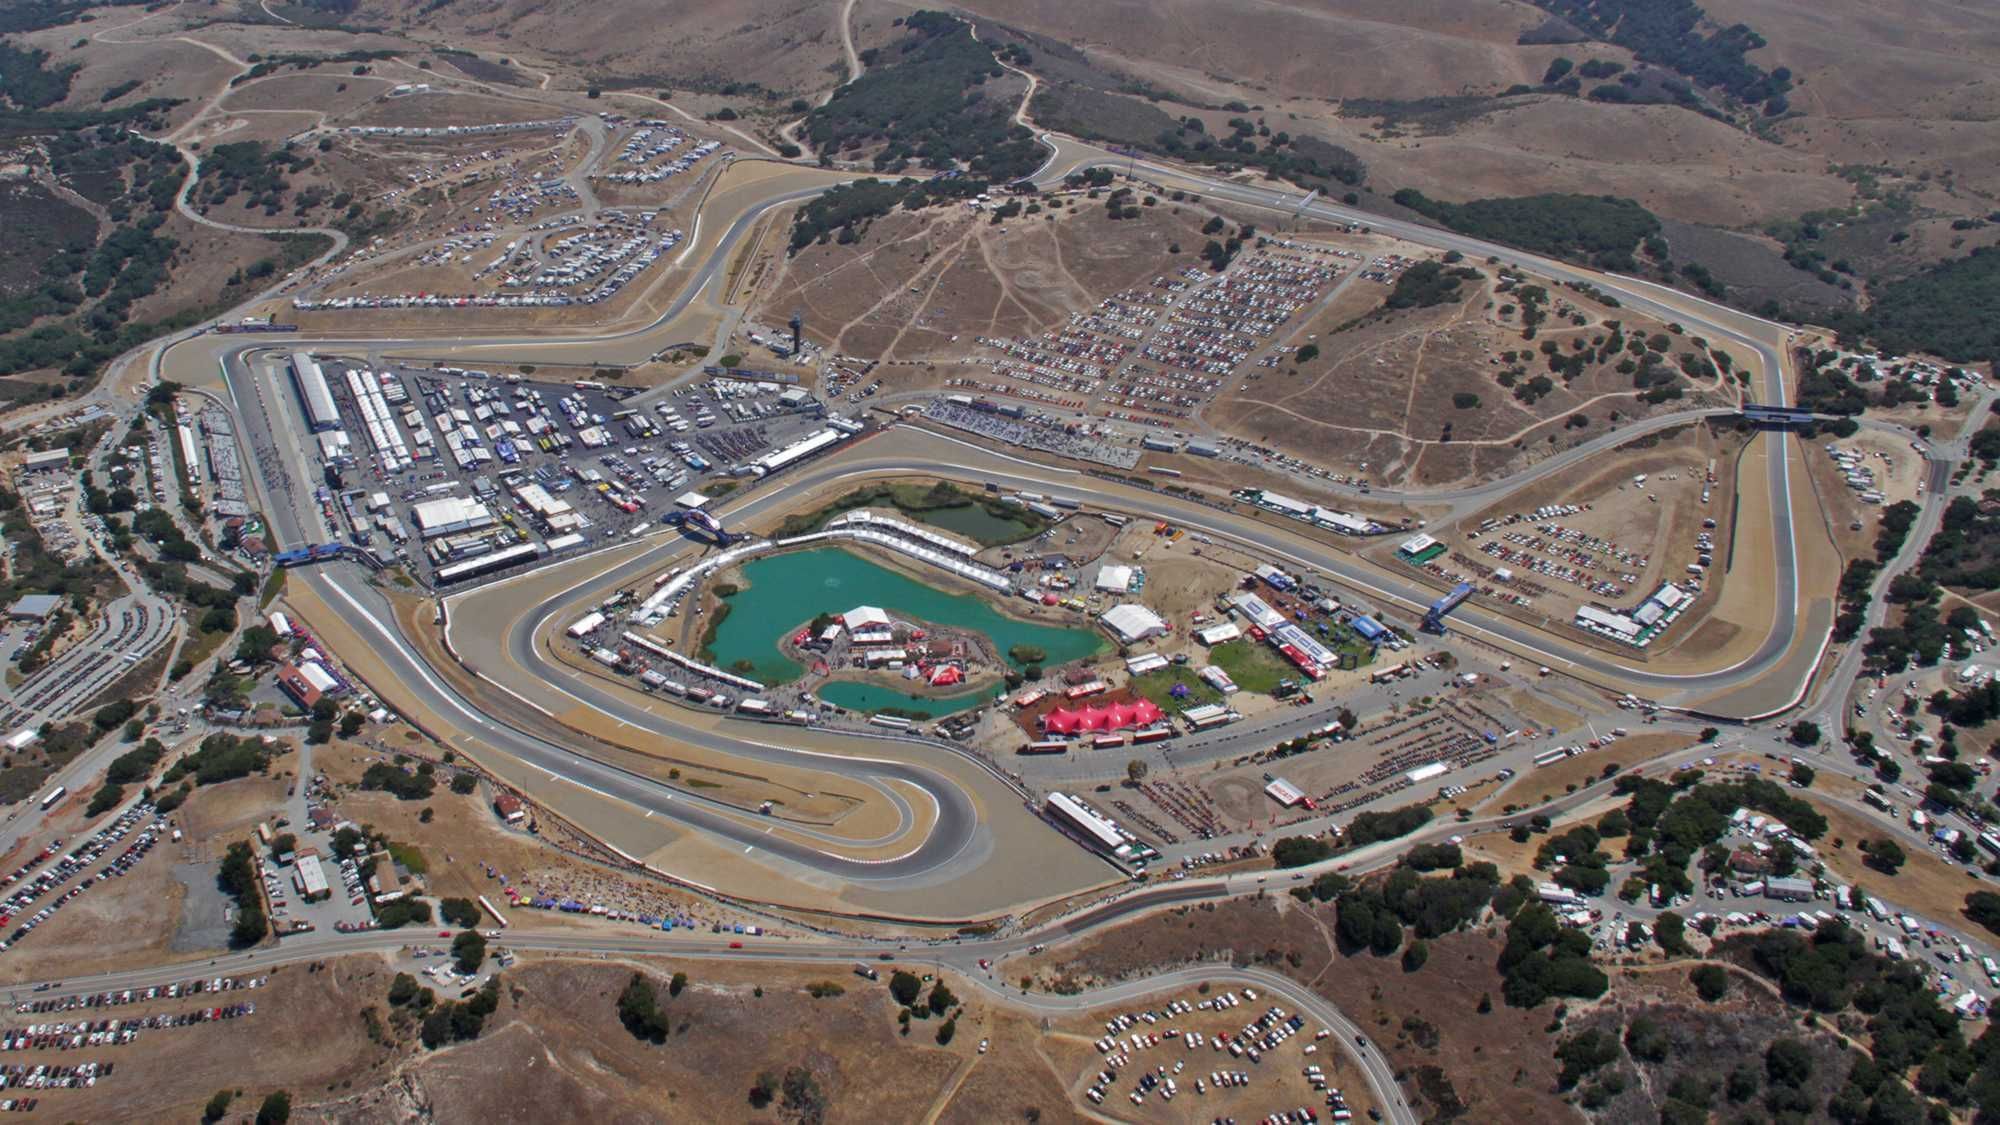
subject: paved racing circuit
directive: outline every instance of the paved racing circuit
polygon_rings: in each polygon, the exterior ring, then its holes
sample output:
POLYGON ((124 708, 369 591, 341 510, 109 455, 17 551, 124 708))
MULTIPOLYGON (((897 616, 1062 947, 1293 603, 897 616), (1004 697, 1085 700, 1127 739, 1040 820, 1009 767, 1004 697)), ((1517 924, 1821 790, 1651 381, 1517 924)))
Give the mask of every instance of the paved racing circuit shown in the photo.
MULTIPOLYGON (((503 669, 493 669, 496 684, 540 710, 530 696, 556 693, 667 737, 740 757, 825 771, 872 787, 889 778, 915 785, 937 803, 937 817, 924 839, 891 860, 864 862, 741 821, 740 814, 561 745, 488 714, 429 669, 360 572, 343 565, 299 575, 350 619, 407 690, 484 741, 538 769, 686 826, 837 878, 884 883, 947 875, 980 835, 980 821, 962 787, 937 771, 872 755, 869 740, 824 733, 819 737, 855 747, 852 754, 812 755, 756 742, 753 727, 708 729, 637 708, 548 662, 533 641, 536 625, 657 567, 686 544, 674 541, 527 609, 512 620, 505 642, 510 661, 529 676, 509 685, 503 669)), ((850 479, 936 471, 951 463, 965 479, 1018 488, 1058 486, 1092 504, 1152 513, 1324 574, 1403 608, 1418 609, 1434 595, 1428 588, 1282 529, 919 431, 894 429, 859 450, 837 456, 725 507, 726 518, 745 521, 774 511, 796 492, 850 479), (953 442, 940 458, 936 443, 953 442)), ((1786 438, 1774 433, 1765 439, 1780 455, 1766 457, 1775 532, 1770 554, 1778 582, 1772 620, 1754 654, 1731 666, 1683 676, 1649 671, 1468 605, 1459 611, 1456 627, 1609 686, 1690 700, 1740 688, 1780 670, 1798 637, 1797 580, 1786 438)), ((771 209, 817 194, 843 178, 828 175, 819 187, 790 187, 791 177, 775 177, 772 191, 726 217, 726 230, 662 316, 643 326, 599 336, 394 339, 358 337, 309 340, 315 351, 416 351, 501 362, 642 358, 653 354, 670 324, 719 278, 746 230, 771 209)), ((1521 265, 1556 279, 1594 284, 1625 304, 1680 321, 1712 337, 1738 341, 1758 355, 1765 402, 1786 402, 1780 327, 1646 283, 1591 272, 1424 226, 1368 215, 1321 202, 1305 209, 1316 219, 1363 222, 1415 242, 1521 265)), ((177 344, 175 350, 209 356, 225 375, 236 410, 255 436, 270 442, 273 422, 255 409, 249 354, 265 345, 206 334, 177 344)), ((1162 165, 1139 161, 1140 173, 1243 205, 1296 211, 1296 193, 1208 179, 1162 165)), ((1062 137, 1039 180, 1050 185, 1083 168, 1129 162, 1062 137)), ((307 539, 288 504, 268 504, 278 542, 290 545, 307 539)), ((1566 459, 1466 493, 1501 495, 1570 462, 1566 459)), ((281 481, 262 479, 267 499, 290 494, 281 481)), ((1595 443, 1569 455, 1578 459, 1599 448, 1595 443)), ((1798 670, 1802 692, 1809 667, 1798 670)))

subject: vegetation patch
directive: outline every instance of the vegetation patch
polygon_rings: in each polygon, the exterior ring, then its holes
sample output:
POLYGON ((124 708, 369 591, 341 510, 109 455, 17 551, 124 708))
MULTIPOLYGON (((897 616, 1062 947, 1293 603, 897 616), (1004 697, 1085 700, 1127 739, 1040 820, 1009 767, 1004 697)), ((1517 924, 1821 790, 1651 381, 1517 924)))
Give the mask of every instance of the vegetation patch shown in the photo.
POLYGON ((1424 134, 1446 134, 1461 125, 1516 102, 1482 95, 1442 95, 1415 99, 1349 98, 1341 102, 1338 111, 1341 116, 1374 119, 1380 132, 1397 132, 1407 127, 1424 134))
POLYGON ((1033 511, 967 492, 946 480, 927 486, 911 484, 879 484, 854 490, 816 510, 787 517, 775 533, 777 538, 788 538, 820 530, 829 520, 846 512, 873 507, 890 507, 917 520, 976 539, 985 548, 1019 541, 1042 531, 1049 521, 1033 511), (960 522, 939 518, 938 513, 950 510, 968 510, 976 506, 1000 524, 985 534, 971 534, 960 529, 960 522))
POLYGON ((872 162, 878 171, 899 172, 915 164, 938 170, 964 168, 978 178, 1011 181, 1028 175, 1043 163, 1044 153, 1030 131, 1012 121, 1013 100, 988 96, 987 83, 1006 74, 990 46, 974 38, 966 22, 942 12, 918 11, 900 21, 907 33, 880 54, 857 80, 839 87, 828 102, 807 114, 803 132, 813 149, 827 159, 843 153, 855 157, 865 148, 879 145, 872 162))
MULTIPOLYGON (((811 244, 832 241, 845 246, 860 240, 873 220, 890 214, 899 207, 917 211, 933 203, 972 198, 987 191, 989 184, 983 179, 944 179, 923 181, 908 178, 895 182, 865 181, 837 186, 809 200, 796 212, 788 251, 793 254, 811 244)), ((732 366, 724 356, 722 366, 732 366)))
POLYGON ((1711 29, 1705 10, 1691 0, 1532 0, 1536 7, 1597 38, 1628 49, 1642 61, 1670 69, 1699 84, 1724 91, 1741 103, 1763 103, 1767 114, 1778 115, 1787 109, 1785 95, 1791 86, 1791 73, 1783 67, 1768 72, 1746 59, 1747 53, 1767 45, 1765 39, 1742 23, 1711 29))
POLYGON ((1460 204, 1434 200, 1408 187, 1397 192, 1393 201, 1461 233, 1552 256, 1587 261, 1601 268, 1628 271, 1639 269, 1632 250, 1643 240, 1657 235, 1661 228, 1658 218, 1634 201, 1617 197, 1557 194, 1479 199, 1460 204))
POLYGON ((1867 310, 1842 310, 1827 321, 1847 339, 1870 339, 1888 353, 1928 352, 1956 362, 1970 362, 2000 356, 2000 248, 1983 247, 1964 257, 1940 263, 1882 287, 1867 310))

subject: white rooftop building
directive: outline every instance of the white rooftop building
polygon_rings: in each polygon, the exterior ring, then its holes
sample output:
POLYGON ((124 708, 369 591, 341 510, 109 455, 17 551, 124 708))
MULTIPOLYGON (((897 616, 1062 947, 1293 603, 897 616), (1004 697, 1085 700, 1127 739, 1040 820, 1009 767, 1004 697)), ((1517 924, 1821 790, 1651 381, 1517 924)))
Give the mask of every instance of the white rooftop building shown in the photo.
POLYGON ((1134 572, 1131 566, 1108 564, 1099 569, 1095 582, 1095 587, 1098 591, 1123 593, 1130 590, 1134 572))
POLYGON ((1166 622, 1154 612, 1142 605, 1134 603, 1126 603, 1114 607, 1101 615, 1100 620, 1107 630, 1122 644, 1130 644, 1163 634, 1168 631, 1166 622))
POLYGON ((494 519, 485 504, 465 497, 444 497, 438 499, 420 502, 412 506, 411 514, 423 537, 427 539, 442 535, 478 529, 491 525, 494 519))
POLYGON ((891 628, 891 620, 886 611, 878 607, 868 606, 858 606, 842 614, 841 623, 851 636, 858 638, 865 634, 890 632, 891 628))

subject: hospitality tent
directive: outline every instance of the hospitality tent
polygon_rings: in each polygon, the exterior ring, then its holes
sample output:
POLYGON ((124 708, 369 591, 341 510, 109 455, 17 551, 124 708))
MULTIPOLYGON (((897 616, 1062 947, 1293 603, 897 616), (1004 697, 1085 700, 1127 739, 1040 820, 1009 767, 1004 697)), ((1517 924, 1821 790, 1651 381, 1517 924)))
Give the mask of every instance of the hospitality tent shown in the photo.
POLYGON ((1059 707, 1042 716, 1041 722, 1045 731, 1054 734, 1073 734, 1082 732, 1109 731, 1148 726, 1161 720, 1164 712, 1149 700, 1142 698, 1126 702, 1104 703, 1082 708, 1059 707))

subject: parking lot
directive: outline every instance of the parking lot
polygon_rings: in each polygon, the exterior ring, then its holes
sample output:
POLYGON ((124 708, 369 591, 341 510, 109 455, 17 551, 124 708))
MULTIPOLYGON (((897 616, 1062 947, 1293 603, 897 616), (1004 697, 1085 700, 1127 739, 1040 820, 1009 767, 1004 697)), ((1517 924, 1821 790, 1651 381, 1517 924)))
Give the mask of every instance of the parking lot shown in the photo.
POLYGON ((566 218, 541 224, 495 248, 499 233, 467 234, 450 239, 420 259, 420 264, 438 267, 449 265, 468 271, 473 287, 463 292, 366 292, 323 298, 295 297, 292 304, 296 311, 564 307, 595 304, 611 299, 683 241, 686 232, 659 221, 659 211, 605 209, 585 218, 566 218))
MULTIPOLYGON (((975 338, 979 345, 1000 354, 984 361, 1002 382, 975 388, 1075 410, 1093 398, 1108 418, 1149 427, 1168 427, 1192 418, 1244 365, 1276 339, 1289 321, 1315 304, 1349 269, 1354 253, 1280 239, 1247 251, 1222 274, 1191 265, 1105 299, 1095 308, 1033 338, 975 338)), ((1281 353, 1273 351, 1259 362, 1274 367, 1281 353)))
POLYGON ((1120 1117, 1134 1113, 1123 1102, 1153 1116, 1181 1120, 1237 1120, 1297 1123, 1352 1120, 1355 1115, 1345 1091, 1329 1073, 1354 1072, 1330 1032, 1245 988, 1212 995, 1168 1000, 1163 1006, 1117 1014, 1102 1024, 1103 1035, 1092 1043, 1100 1056, 1096 1070, 1079 1079, 1081 1098, 1120 1117))
POLYGON ((55 840, 36 857, 0 881, 0 889, 10 890, 0 909, 0 928, 19 922, 5 940, 0 940, 0 953, 12 948, 63 907, 104 881, 122 876, 149 854, 168 827, 147 801, 130 808, 67 852, 62 852, 63 840, 55 840), (112 859, 97 866, 116 851, 112 859))
POLYGON ((820 425, 819 402, 803 391, 768 380, 738 378, 722 371, 640 409, 629 402, 636 392, 591 381, 562 384, 531 381, 519 374, 453 368, 369 370, 329 360, 320 366, 340 420, 339 436, 317 435, 322 462, 333 470, 317 496, 328 538, 362 545, 443 587, 655 526, 674 500, 706 479, 754 476, 757 460, 820 425))

